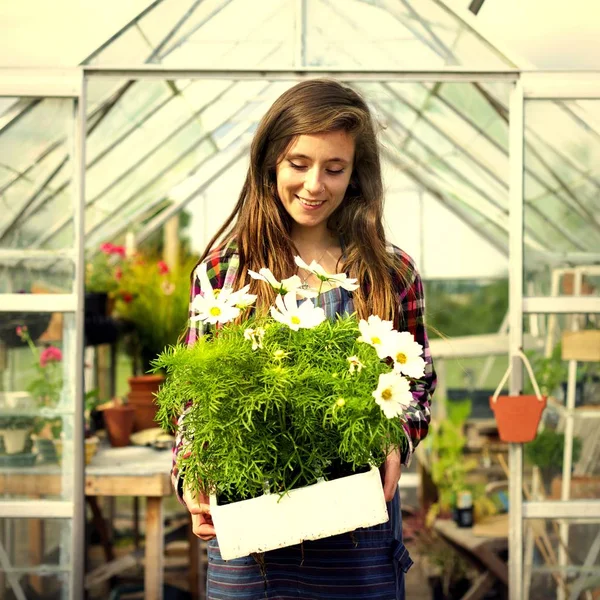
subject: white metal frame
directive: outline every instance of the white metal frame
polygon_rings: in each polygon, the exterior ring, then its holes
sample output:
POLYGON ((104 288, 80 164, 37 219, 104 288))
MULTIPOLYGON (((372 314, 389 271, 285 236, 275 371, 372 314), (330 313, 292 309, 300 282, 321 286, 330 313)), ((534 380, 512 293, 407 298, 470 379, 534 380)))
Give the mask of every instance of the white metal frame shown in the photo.
MULTIPOLYGON (((570 500, 570 475, 572 463, 573 431, 573 414, 575 403, 575 361, 569 361, 569 381, 566 407, 563 411, 566 419, 563 477, 560 501, 532 501, 519 503, 519 515, 511 515, 510 557, 518 555, 522 563, 522 533, 523 519, 562 519, 560 526, 560 537, 563 542, 559 547, 558 566, 562 573, 567 566, 568 558, 565 546, 568 542, 569 522, 598 522, 600 518, 600 500, 570 500), (518 517, 520 524, 515 523, 518 517)), ((557 72, 538 73, 528 72, 521 75, 522 94, 520 109, 524 112, 525 102, 533 100, 567 100, 590 99, 600 101, 600 73, 577 73, 557 72)), ((581 288, 581 272, 575 279, 575 294, 571 296, 534 297, 522 298, 521 309, 511 308, 512 312, 521 312, 521 318, 514 314, 514 326, 520 325, 518 332, 522 332, 522 314, 587 314, 600 313, 600 298, 577 295, 581 288)), ((511 231, 511 239, 516 240, 520 237, 521 256, 520 264, 510 261, 510 280, 523 281, 522 231, 523 223, 515 218, 514 227, 511 231)), ((519 489, 513 489, 515 500, 517 494, 521 497, 522 469, 522 456, 517 465, 519 472, 515 478, 512 463, 510 485, 515 487, 518 479, 519 489)), ((522 565, 520 570, 511 572, 511 599, 521 598, 522 591, 521 576, 513 586, 512 573, 522 575, 522 565)), ((523 215, 522 182, 515 173, 515 185, 520 185, 521 197, 520 215, 523 215)), ((557 599, 565 600, 565 589, 559 586, 557 590, 557 599)), ((553 281, 553 287, 555 294, 558 286, 553 281)), ((511 494, 511 508, 513 508, 513 494, 511 494)), ((515 116, 511 111, 511 123, 515 116)), ((515 197, 515 209, 519 208, 515 197)), ((581 267, 581 271, 591 267, 581 267)))
MULTIPOLYGON (((85 546, 84 461, 83 442, 84 438, 83 397, 83 288, 84 265, 83 226, 85 144, 86 120, 85 83, 82 69, 0 69, 0 97, 60 98, 71 99, 73 107, 71 145, 70 153, 73 158, 74 188, 74 221, 75 235, 73 249, 55 252, 0 249, 0 257, 11 259, 37 259, 50 257, 69 258, 74 259, 75 275, 71 294, 1 294, 0 312, 14 311, 37 312, 61 312, 73 315, 75 322, 75 338, 65 340, 65 358, 69 361, 69 371, 73 376, 68 383, 71 387, 70 394, 74 400, 73 423, 74 448, 81 448, 72 455, 71 481, 64 482, 73 492, 73 501, 55 500, 0 500, 0 518, 49 518, 72 519, 71 538, 70 600, 78 600, 83 592, 84 556, 85 546)), ((8 582, 14 580, 9 574, 8 582)))

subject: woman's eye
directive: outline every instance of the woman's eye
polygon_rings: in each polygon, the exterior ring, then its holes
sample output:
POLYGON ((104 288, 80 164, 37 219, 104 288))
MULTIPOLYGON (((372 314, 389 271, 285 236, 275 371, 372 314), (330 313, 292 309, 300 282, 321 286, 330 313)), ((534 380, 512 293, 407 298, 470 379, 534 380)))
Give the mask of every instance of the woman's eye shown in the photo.
POLYGON ((294 169, 297 170, 303 170, 307 168, 305 166, 296 164, 291 161, 289 161, 290 166, 294 169))
POLYGON ((332 175, 339 175, 343 173, 344 171, 344 169, 336 170, 332 170, 328 169, 327 172, 332 175))

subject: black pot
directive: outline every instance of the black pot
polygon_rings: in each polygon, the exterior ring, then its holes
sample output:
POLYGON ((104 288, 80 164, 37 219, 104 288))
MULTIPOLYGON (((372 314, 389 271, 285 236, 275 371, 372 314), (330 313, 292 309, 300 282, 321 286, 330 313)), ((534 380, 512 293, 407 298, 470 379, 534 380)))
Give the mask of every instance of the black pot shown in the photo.
POLYGON ((0 341, 9 348, 21 347, 24 343, 16 332, 17 327, 22 326, 26 326, 30 337, 34 342, 47 330, 51 317, 51 313, 46 313, 17 312, 13 313, 0 313, 0 341))
POLYGON ((86 318, 89 316, 101 316, 106 317, 108 310, 108 294, 103 292, 85 292, 84 310, 86 318))
POLYGON ((443 582, 441 577, 429 577, 428 581, 431 591, 431 596, 432 600, 459 600, 464 596, 471 586, 471 582, 465 577, 451 583, 448 590, 448 593, 445 593, 443 582))

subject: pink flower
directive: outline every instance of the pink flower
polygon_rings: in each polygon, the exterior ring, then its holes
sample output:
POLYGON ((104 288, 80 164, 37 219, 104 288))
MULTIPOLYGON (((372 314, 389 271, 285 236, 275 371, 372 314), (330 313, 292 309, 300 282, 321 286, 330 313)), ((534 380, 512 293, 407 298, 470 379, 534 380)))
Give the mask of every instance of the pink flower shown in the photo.
POLYGON ((157 264, 158 272, 162 275, 169 273, 169 268, 167 264, 163 261, 159 261, 157 264))
POLYGON ((126 251, 124 246, 113 246, 112 249, 111 253, 113 254, 117 254, 124 258, 126 254, 126 251))
POLYGON ((106 242, 108 243, 105 243, 101 244, 100 249, 103 253, 108 255, 113 253, 113 248, 114 248, 113 244, 106 242))
POLYGON ((62 359, 62 353, 60 349, 53 346, 49 346, 43 350, 40 356, 40 367, 45 368, 49 362, 60 362, 62 359))
POLYGON ((27 326, 23 325, 25 326, 17 326, 16 329, 16 334, 22 339, 24 338, 28 331, 28 330, 27 326))

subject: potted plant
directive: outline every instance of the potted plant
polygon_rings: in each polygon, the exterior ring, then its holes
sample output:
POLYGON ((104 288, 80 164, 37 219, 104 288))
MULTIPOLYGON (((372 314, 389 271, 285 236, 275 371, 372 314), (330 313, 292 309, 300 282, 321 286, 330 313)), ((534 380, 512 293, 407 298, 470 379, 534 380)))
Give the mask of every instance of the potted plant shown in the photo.
MULTIPOLYGON (((57 346, 49 345, 40 350, 33 341, 26 326, 19 326, 16 331, 22 342, 27 343, 34 358, 32 365, 36 375, 31 378, 27 390, 36 401, 38 408, 43 408, 50 412, 58 407, 63 383, 62 351, 57 346)), ((36 416, 33 423, 33 434, 34 446, 36 451, 43 461, 52 462, 59 460, 62 454, 63 440, 63 418, 58 415, 36 416)), ((86 440, 86 458, 88 461, 96 450, 98 441, 94 436, 88 436, 86 440)), ((86 395, 86 403, 93 397, 94 391, 86 395)), ((89 411, 84 408, 84 413, 89 416, 89 411)))
POLYGON ((0 416, 0 435, 3 439, 4 445, 4 452, 7 454, 19 454, 25 451, 31 433, 33 428, 34 420, 32 416, 0 416))
MULTIPOLYGON (((242 312, 255 301, 247 286, 238 292, 212 289, 204 268, 200 270, 202 293, 193 300, 200 321, 220 325, 215 335, 201 337, 194 346, 171 346, 152 364, 167 373, 167 380, 158 392, 159 420, 164 428, 170 427, 173 419, 187 408, 186 428, 192 435, 186 436, 177 462, 188 487, 211 494, 211 511, 223 558, 233 558, 385 522, 388 518, 378 468, 393 449, 403 448, 407 442, 402 416, 412 400, 411 386, 424 372, 422 349, 410 333, 393 330, 392 323, 373 316, 359 322, 354 315, 343 316, 332 322, 325 319, 318 291, 302 289, 298 275, 279 283, 267 269, 251 274, 273 286, 279 294, 268 316, 245 318, 242 312), (297 305, 297 295, 317 295, 316 308, 309 299, 297 305)), ((318 264, 297 263, 324 281, 356 290, 355 282, 342 274, 326 274, 318 264)))
POLYGON ((116 298, 116 310, 119 316, 131 324, 133 332, 128 346, 133 356, 135 375, 129 379, 130 391, 127 404, 135 408, 134 431, 156 427, 156 412, 155 395, 164 379, 161 373, 148 374, 150 363, 168 345, 176 344, 185 328, 188 314, 189 296, 189 276, 196 259, 191 259, 174 269, 170 269, 163 261, 155 261, 138 254, 132 259, 123 272, 116 298))
MULTIPOLYGON (((547 494, 550 494, 552 481, 555 476, 562 475, 564 456, 564 434, 547 427, 540 432, 534 440, 524 446, 524 452, 526 460, 531 464, 537 466, 540 470, 541 477, 547 494)), ((582 440, 577 436, 573 436, 572 461, 573 465, 578 461, 581 454, 582 444, 582 440)))
POLYGON ((130 445, 130 436, 133 431, 135 408, 131 405, 126 403, 124 399, 116 398, 97 407, 103 414, 104 422, 109 441, 112 447, 123 447, 130 445))

